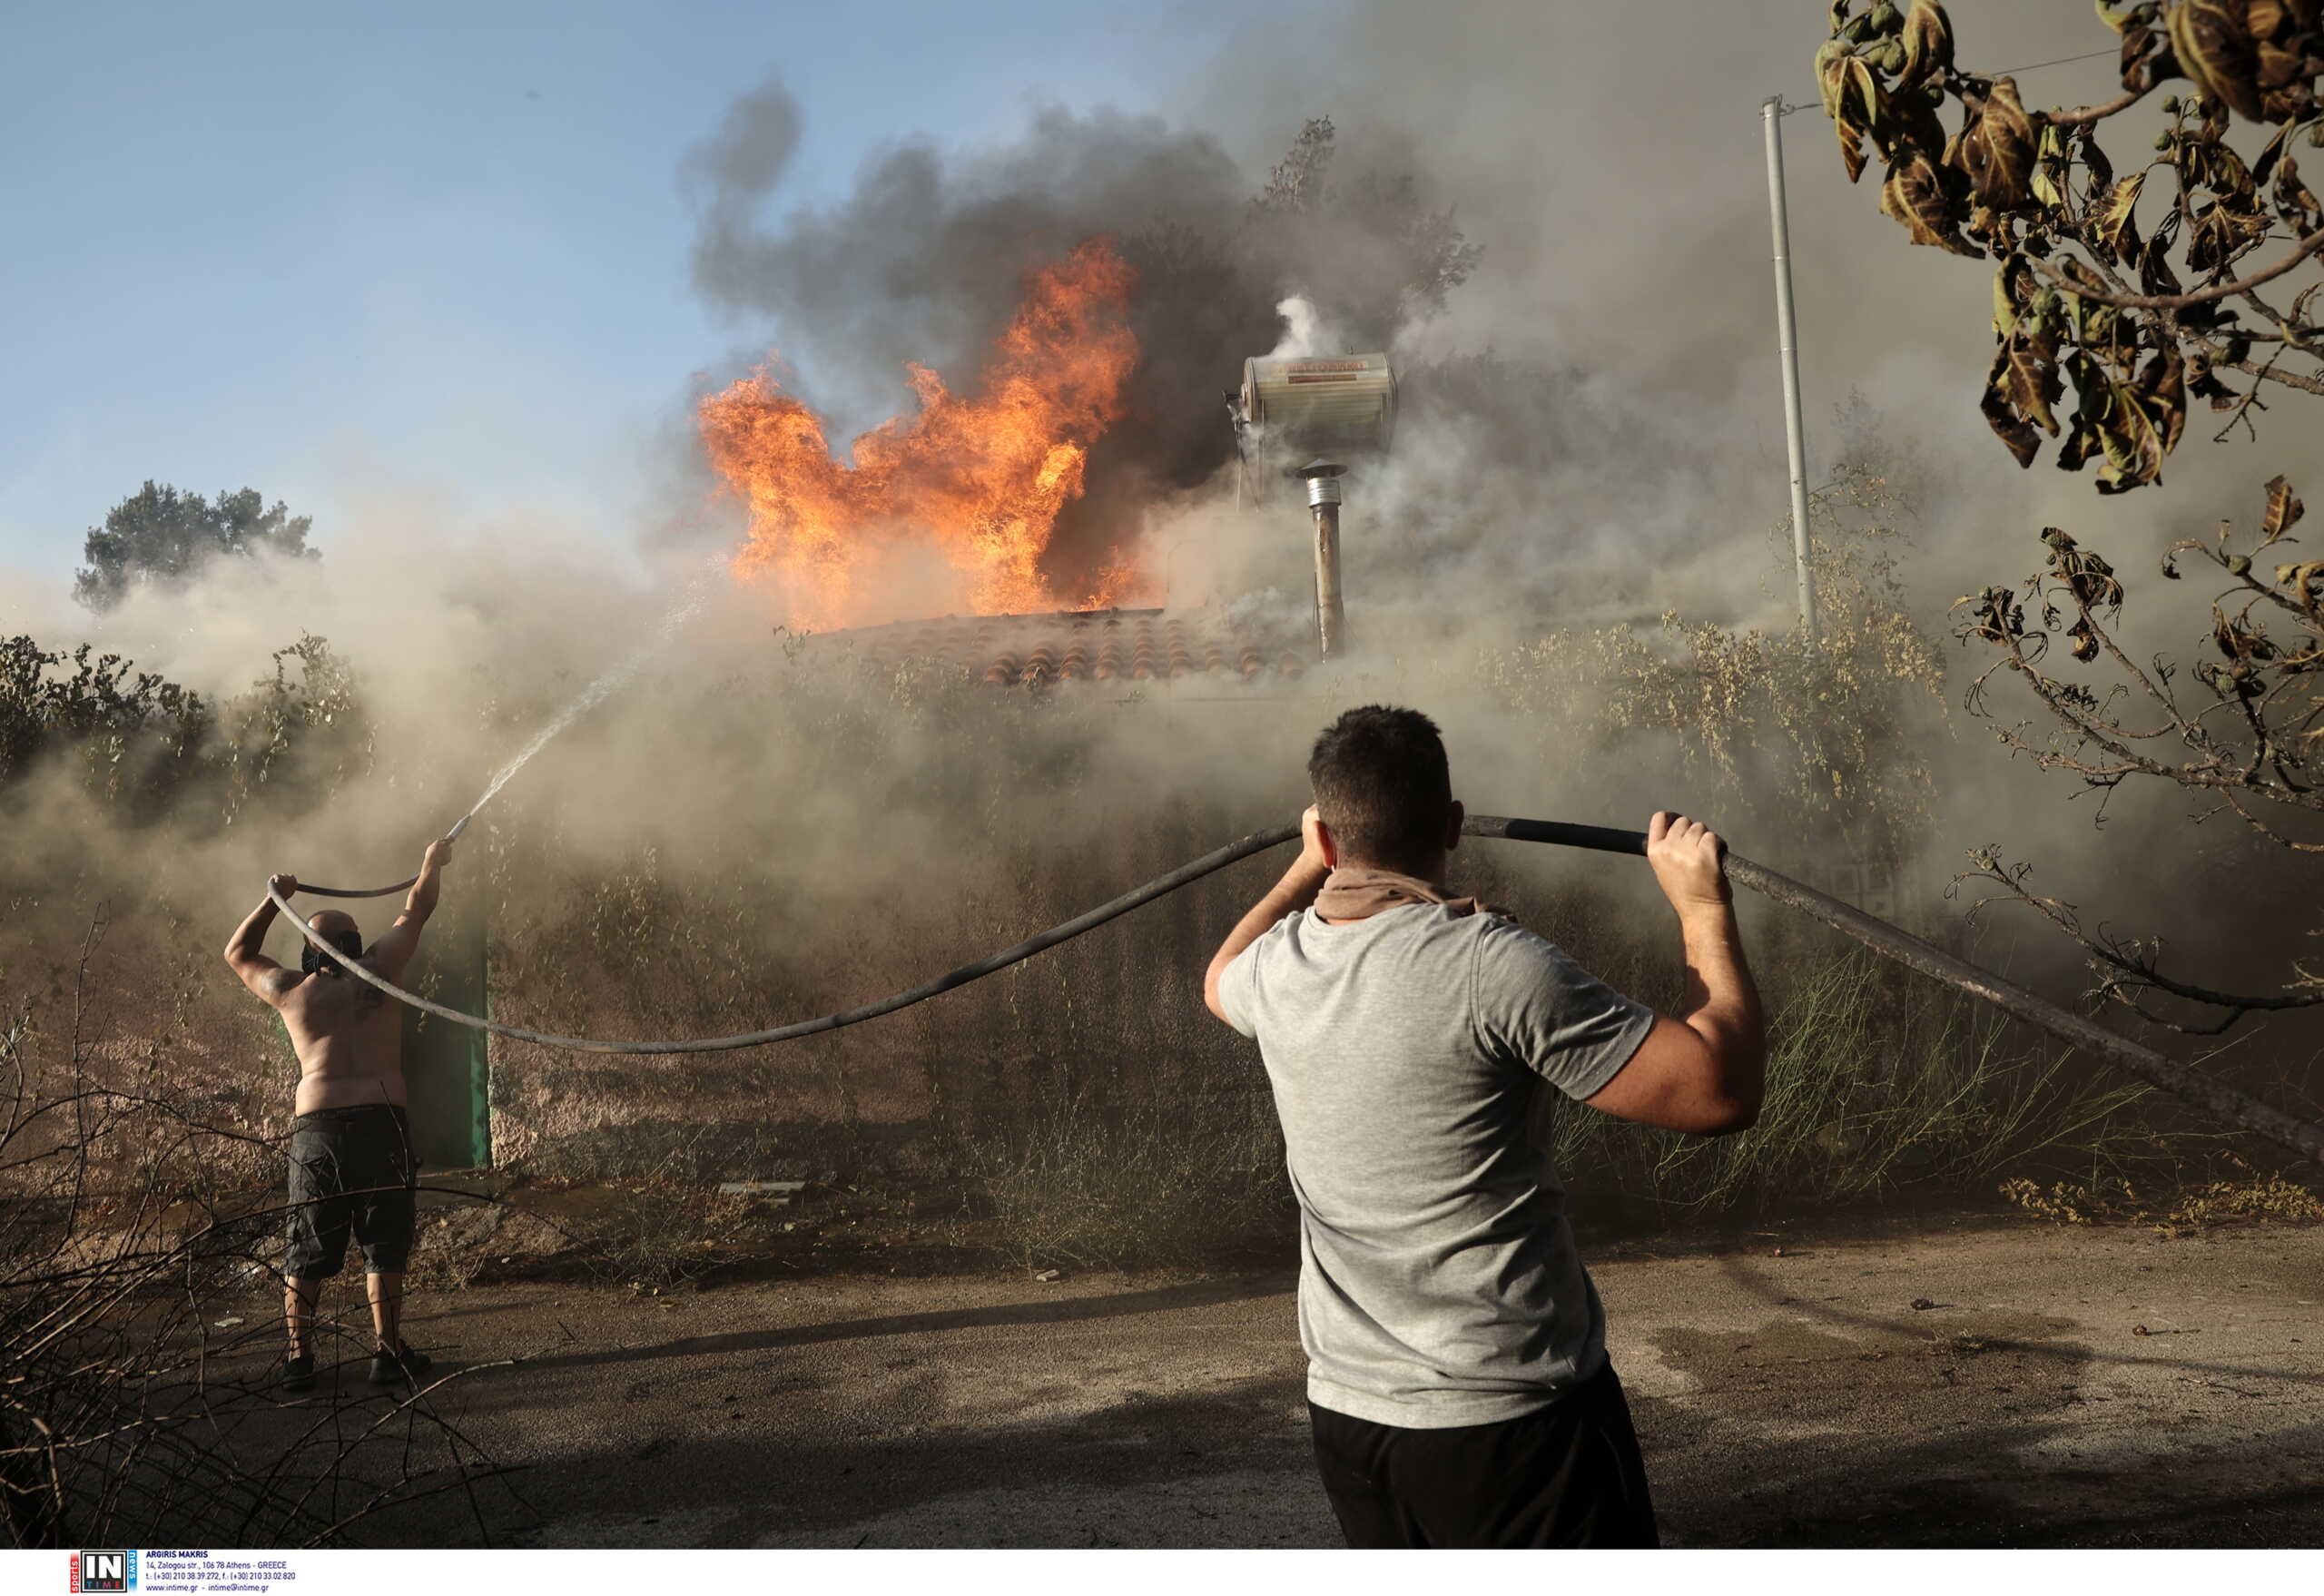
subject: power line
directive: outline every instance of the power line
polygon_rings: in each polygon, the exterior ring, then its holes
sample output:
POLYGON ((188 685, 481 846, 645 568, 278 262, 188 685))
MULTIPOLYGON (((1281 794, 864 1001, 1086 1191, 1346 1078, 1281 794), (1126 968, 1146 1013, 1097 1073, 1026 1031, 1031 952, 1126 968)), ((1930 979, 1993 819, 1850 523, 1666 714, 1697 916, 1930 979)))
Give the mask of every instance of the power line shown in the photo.
MULTIPOLYGON (((1988 74, 1979 74, 1974 75, 1997 78, 2014 75, 2045 68, 2119 55, 2119 48, 2110 48, 2004 69, 1988 74)), ((1784 102, 1779 104, 1779 113, 1787 115, 1798 111, 1813 108, 1808 104, 1796 104, 1784 102)), ((1820 106, 1820 97, 1816 105, 1820 106)))
POLYGON ((2058 65, 2101 58, 2119 56, 2119 48, 2110 48, 2006 69, 1994 74, 1978 75, 2003 76, 2058 65))

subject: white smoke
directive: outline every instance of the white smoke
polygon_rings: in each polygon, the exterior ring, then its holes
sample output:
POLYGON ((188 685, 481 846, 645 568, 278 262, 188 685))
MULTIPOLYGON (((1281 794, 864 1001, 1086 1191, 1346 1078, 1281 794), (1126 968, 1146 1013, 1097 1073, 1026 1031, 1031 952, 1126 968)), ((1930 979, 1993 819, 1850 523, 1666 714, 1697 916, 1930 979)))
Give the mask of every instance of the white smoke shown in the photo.
POLYGON ((1344 333, 1325 317, 1316 304, 1304 293, 1295 293, 1279 301, 1275 309, 1284 323, 1284 331, 1266 359, 1275 360, 1305 360, 1351 352, 1344 333))

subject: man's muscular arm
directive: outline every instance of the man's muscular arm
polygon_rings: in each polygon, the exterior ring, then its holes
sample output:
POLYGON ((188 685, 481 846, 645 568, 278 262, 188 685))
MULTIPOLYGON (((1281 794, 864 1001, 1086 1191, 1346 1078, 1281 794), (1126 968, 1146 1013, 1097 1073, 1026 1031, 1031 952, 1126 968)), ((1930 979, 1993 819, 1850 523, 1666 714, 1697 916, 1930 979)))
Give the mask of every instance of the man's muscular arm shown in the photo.
POLYGON ((1717 835, 1696 821, 1660 812, 1649 823, 1647 857, 1679 920, 1687 973, 1686 1013, 1679 1020, 1659 1017, 1628 1064, 1587 1103, 1617 1117, 1687 1133, 1718 1135, 1747 1129, 1757 1121, 1764 1096, 1765 1047, 1760 1001, 1742 951, 1717 835))
POLYGON ((419 871, 409 892, 404 908, 390 929, 369 951, 369 962, 389 980, 399 980, 416 952, 422 930, 437 907, 440 890, 440 874, 453 844, 441 839, 429 844, 419 871))
MULTIPOLYGON (((271 1004, 275 1004, 302 979, 262 953, 264 937, 278 911, 271 896, 262 901, 240 925, 225 947, 222 958, 252 993, 271 1004)), ((270 879, 269 886, 287 898, 299 890, 295 876, 277 875, 270 879)))
POLYGON ((1217 951, 1206 971, 1203 992, 1206 1008, 1220 1020, 1226 1020, 1219 993, 1221 977, 1233 960, 1279 921, 1313 905, 1334 865, 1315 807, 1310 806, 1302 816, 1303 851, 1278 883, 1250 911, 1244 915, 1217 951))

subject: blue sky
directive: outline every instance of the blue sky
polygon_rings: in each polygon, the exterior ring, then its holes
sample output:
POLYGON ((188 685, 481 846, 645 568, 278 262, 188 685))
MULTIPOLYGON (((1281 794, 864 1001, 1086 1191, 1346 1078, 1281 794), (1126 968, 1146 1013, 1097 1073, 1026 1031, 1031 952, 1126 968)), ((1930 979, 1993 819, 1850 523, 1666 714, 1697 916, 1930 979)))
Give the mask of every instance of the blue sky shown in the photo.
POLYGON ((746 5, 70 5, 17 10, 0 77, 0 146, 9 150, 7 248, 0 251, 0 571, 44 588, 68 584, 84 530, 148 477, 206 493, 248 484, 316 517, 318 541, 362 483, 415 484, 460 514, 547 513, 615 552, 652 513, 653 454, 682 415, 690 376, 779 332, 733 325, 701 307, 688 285, 692 220, 678 186, 679 162, 735 95, 777 66, 806 110, 805 139, 777 205, 838 194, 865 159, 902 137, 970 143, 1015 130, 1035 102, 1160 108, 1246 8, 1207 1, 1131 9, 1055 0, 983 5, 757 3, 746 5))

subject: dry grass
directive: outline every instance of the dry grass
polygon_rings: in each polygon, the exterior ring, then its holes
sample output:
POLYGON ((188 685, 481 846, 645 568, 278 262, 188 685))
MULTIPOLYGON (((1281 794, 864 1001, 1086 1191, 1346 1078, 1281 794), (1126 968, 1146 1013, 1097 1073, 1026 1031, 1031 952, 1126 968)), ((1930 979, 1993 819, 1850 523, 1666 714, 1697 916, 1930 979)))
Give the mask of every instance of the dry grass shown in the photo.
POLYGON ((1204 1265, 1280 1255, 1291 1232, 1293 1208, 1279 1130, 1265 1089, 1216 1089, 1161 1104, 1144 1104, 1106 1115, 1078 1094, 1043 1105, 1022 1135, 984 1144, 972 1151, 1011 1256, 1029 1268, 1204 1265))
MULTIPOLYGON (((1570 1183, 1666 1211, 1710 1214, 1739 1209, 1817 1206, 1902 1193, 1956 1196, 1988 1190, 1996 1175, 2072 1161, 2104 1164, 2152 1143, 2129 1112, 2146 1090, 2109 1081, 2083 1061, 2031 1049, 2019 1032, 1967 1001, 1903 979, 1868 956, 1846 954, 1807 964, 1777 1003, 1771 1025, 1768 1092, 1758 1126, 1739 1137, 1699 1139, 1661 1132, 1559 1102, 1549 1128, 1552 1158, 1570 1183)), ((1037 1104, 1024 1133, 980 1146, 973 1155, 1012 1257, 1030 1267, 1206 1264, 1288 1254, 1293 1213, 1271 1097, 1263 1089, 1221 1089, 1107 1116, 1078 1095, 1037 1104)))
POLYGON ((655 1168, 636 1177, 612 1183, 617 1197, 609 1213, 588 1233, 593 1267, 605 1280, 654 1294, 704 1275, 714 1265, 719 1248, 741 1233, 748 1203, 719 1195, 700 1179, 698 1149, 691 1143, 674 1148, 655 1168))
POLYGON ((2239 1177, 2182 1185, 2167 1177, 2141 1183, 2119 1175, 2043 1184, 2023 1177, 2004 1181, 1999 1189, 2004 1198, 2028 1213, 2060 1225, 2133 1224, 2146 1226, 2163 1235, 2182 1235, 2207 1228, 2245 1224, 2324 1224, 2324 1199, 2315 1191, 2280 1174, 2262 1176, 2248 1171, 2239 1177))
POLYGON ((1867 955, 1849 953, 1807 964, 1772 1006, 1767 1094, 1758 1125, 1745 1134, 1712 1139, 1679 1138, 1561 1104, 1551 1146, 1561 1171, 1661 1207, 1705 1211, 1845 1202, 1907 1189, 1978 1191, 1996 1173, 2043 1158, 2097 1157, 2134 1136, 2126 1111, 2148 1094, 2143 1088, 2115 1083, 2071 1056, 2039 1050, 2004 1021, 1966 1000, 1908 979, 1867 955))

